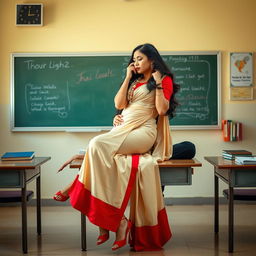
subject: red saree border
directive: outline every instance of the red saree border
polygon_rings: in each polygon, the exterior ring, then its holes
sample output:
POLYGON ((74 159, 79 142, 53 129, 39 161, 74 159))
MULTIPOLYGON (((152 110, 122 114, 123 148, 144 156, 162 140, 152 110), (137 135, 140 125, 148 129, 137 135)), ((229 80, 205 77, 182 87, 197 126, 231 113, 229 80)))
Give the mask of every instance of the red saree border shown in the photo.
POLYGON ((85 214, 92 223, 105 229, 115 232, 118 228, 129 200, 134 184, 135 184, 136 174, 138 170, 139 160, 139 155, 132 155, 132 166, 131 171, 124 198, 122 204, 120 208, 115 207, 91 195, 91 192, 85 188, 83 183, 78 180, 78 174, 69 191, 70 201, 71 205, 76 209, 85 214))
POLYGON ((138 169, 139 163, 139 159, 140 155, 132 155, 132 163, 131 172, 129 180, 126 191, 123 202, 121 207, 121 211, 124 213, 125 210, 127 205, 130 198, 131 193, 134 185, 135 183, 136 176, 138 169))
POLYGON ((131 232, 131 236, 129 242, 131 247, 136 251, 155 251, 162 250, 162 246, 170 239, 172 235, 168 221, 167 213, 165 208, 164 208, 158 212, 158 224, 154 226, 147 226, 137 227, 133 225, 131 232))

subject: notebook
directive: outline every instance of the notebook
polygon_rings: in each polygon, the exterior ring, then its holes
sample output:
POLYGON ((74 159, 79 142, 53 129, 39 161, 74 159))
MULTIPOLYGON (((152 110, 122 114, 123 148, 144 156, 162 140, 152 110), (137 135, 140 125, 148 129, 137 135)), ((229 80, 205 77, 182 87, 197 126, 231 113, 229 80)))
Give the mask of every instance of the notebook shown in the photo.
POLYGON ((2 161, 20 160, 31 160, 34 156, 35 152, 33 151, 28 151, 24 152, 7 152, 2 155, 1 158, 2 161))

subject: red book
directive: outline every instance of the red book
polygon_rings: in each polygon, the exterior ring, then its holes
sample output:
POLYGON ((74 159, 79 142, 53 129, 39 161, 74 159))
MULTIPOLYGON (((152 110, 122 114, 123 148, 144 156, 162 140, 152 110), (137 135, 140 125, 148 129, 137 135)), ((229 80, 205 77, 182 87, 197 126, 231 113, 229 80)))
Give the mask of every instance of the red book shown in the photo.
POLYGON ((222 124, 223 136, 223 140, 226 141, 230 141, 230 131, 229 127, 228 120, 222 120, 222 124))
POLYGON ((238 133, 239 135, 238 136, 239 140, 242 140, 242 123, 239 123, 238 130, 239 130, 238 133))

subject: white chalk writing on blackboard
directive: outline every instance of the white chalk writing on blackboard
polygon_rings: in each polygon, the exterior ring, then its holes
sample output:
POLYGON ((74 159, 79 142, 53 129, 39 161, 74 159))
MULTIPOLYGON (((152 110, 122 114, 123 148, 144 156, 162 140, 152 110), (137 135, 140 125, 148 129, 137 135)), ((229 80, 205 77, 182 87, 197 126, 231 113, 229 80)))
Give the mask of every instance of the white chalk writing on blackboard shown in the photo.
POLYGON ((61 118, 67 118, 70 108, 69 85, 67 80, 66 89, 60 97, 57 86, 53 84, 41 85, 35 85, 31 83, 27 83, 25 86, 25 100, 27 113, 30 114, 42 112, 48 112, 55 113, 61 118))
POLYGON ((204 120, 209 118, 209 112, 210 112, 208 103, 209 91, 211 86, 210 81, 211 74, 210 65, 207 61, 198 59, 198 56, 177 56, 171 56, 168 58, 176 63, 183 63, 182 67, 176 67, 171 69, 176 72, 176 81, 180 86, 180 92, 182 96, 177 96, 180 105, 176 113, 179 118, 184 120, 188 119, 193 118, 200 120, 204 120), (200 71, 193 70, 193 65, 189 64, 195 62, 202 65, 206 71, 206 73, 201 73, 201 68, 200 71), (186 62, 188 66, 183 66, 186 62))
POLYGON ((61 61, 63 60, 55 61, 50 61, 46 63, 38 63, 34 60, 27 60, 23 62, 27 65, 26 66, 27 70, 43 70, 48 68, 51 69, 55 70, 68 69, 70 68, 70 64, 69 61, 61 61))
POLYGON ((94 79, 97 80, 103 79, 110 78, 115 76, 112 69, 108 68, 108 69, 103 71, 101 70, 96 69, 96 70, 90 73, 85 71, 83 71, 77 74, 78 78, 76 84, 81 84, 79 83, 91 81, 94 79))
POLYGON ((91 81, 92 79, 93 78, 89 75, 86 75, 86 72, 80 72, 78 75, 79 78, 77 82, 75 83, 78 84, 79 84, 83 82, 91 81))

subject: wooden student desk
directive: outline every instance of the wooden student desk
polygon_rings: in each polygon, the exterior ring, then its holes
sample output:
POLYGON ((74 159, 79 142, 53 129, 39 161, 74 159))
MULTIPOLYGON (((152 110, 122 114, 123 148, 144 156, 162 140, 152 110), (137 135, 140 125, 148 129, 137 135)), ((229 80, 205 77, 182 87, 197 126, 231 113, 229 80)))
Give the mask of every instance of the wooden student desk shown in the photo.
POLYGON ((228 251, 233 253, 234 243, 234 187, 256 187, 256 165, 241 165, 235 164, 235 161, 227 160, 222 157, 218 157, 214 156, 215 157, 205 157, 206 161, 213 165, 214 169, 214 199, 215 203, 214 220, 214 229, 217 234, 219 230, 219 179, 225 182, 229 187, 228 206, 229 204, 228 217, 228 225, 229 229, 228 234, 228 251))
POLYGON ((0 188, 20 188, 22 192, 22 204, 21 202, 22 210, 22 243, 23 253, 27 253, 27 208, 26 191, 26 187, 28 183, 36 179, 36 189, 37 211, 37 232, 39 236, 41 233, 41 194, 40 183, 41 165, 50 160, 50 157, 34 157, 33 160, 25 162, 23 161, 0 161, 0 188))
MULTIPOLYGON (((159 163, 161 183, 163 185, 190 185, 192 184, 192 180, 193 168, 196 167, 200 167, 203 165, 195 159, 176 159, 174 160, 170 160, 159 163)), ((81 246, 83 251, 86 251, 86 219, 84 214, 81 214, 81 246)), ((70 163, 70 168, 76 168, 80 169, 82 162, 82 160, 75 160, 70 163)))

